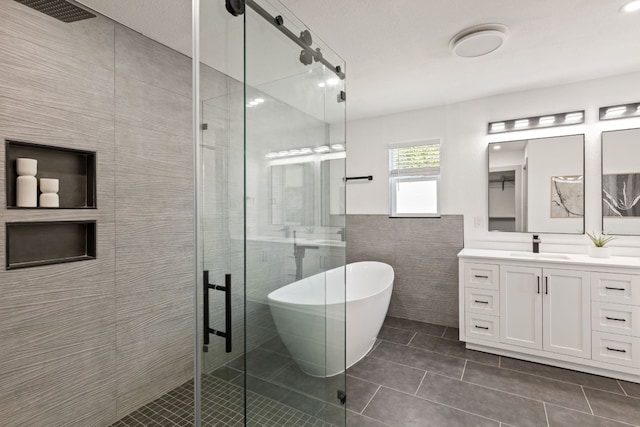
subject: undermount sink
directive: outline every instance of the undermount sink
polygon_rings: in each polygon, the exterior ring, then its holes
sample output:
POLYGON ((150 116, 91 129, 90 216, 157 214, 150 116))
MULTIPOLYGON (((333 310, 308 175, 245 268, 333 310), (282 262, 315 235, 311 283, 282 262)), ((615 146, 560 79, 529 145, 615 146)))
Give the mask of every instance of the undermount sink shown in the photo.
POLYGON ((510 255, 516 257, 521 257, 538 259, 564 259, 568 260, 569 256, 561 254, 538 253, 522 252, 511 252, 510 255))

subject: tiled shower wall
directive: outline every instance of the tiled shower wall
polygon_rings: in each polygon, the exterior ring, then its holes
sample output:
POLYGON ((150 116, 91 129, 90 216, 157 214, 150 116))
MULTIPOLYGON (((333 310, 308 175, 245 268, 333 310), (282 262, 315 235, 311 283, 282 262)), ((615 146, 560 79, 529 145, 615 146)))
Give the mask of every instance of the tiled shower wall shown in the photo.
POLYGON ((0 265, 5 266, 5 222, 96 219, 98 234, 97 260, 93 260, 0 272, 0 422, 1 426, 106 425, 191 378, 193 361, 193 246, 191 116, 191 60, 103 17, 68 25, 9 0, 0 0, 0 181, 0 200, 5 204, 4 161, 4 138, 97 152, 97 210, 2 210, 0 225, 0 265))
POLYGON ((459 215, 444 215, 440 218, 390 218, 385 215, 347 215, 347 262, 368 261, 379 261, 388 263, 394 268, 395 280, 388 315, 396 317, 454 327, 458 327, 458 264, 456 255, 463 248, 463 217, 459 215))

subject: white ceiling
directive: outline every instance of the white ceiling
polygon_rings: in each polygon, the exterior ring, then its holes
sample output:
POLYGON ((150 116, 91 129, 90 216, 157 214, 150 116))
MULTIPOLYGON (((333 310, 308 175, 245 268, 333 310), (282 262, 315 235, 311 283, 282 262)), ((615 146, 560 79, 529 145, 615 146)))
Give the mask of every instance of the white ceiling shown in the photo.
MULTIPOLYGON (((347 63, 348 116, 350 120, 474 99, 493 95, 590 79, 640 70, 640 12, 624 15, 618 11, 627 0, 393 0, 279 0, 342 57, 347 63), (456 58, 449 50, 449 39, 463 28, 484 23, 501 23, 510 27, 510 35, 503 47, 484 58, 456 58)), ((157 40, 186 53, 190 52, 190 2, 173 0, 140 0, 125 2, 117 0, 84 0, 83 3, 157 40)), ((229 16, 221 17, 223 0, 206 0, 202 3, 217 2, 204 30, 212 34, 208 39, 228 37, 229 16)), ((297 56, 299 49, 292 44, 292 55, 297 56)), ((234 56, 227 48, 226 58, 234 56)))

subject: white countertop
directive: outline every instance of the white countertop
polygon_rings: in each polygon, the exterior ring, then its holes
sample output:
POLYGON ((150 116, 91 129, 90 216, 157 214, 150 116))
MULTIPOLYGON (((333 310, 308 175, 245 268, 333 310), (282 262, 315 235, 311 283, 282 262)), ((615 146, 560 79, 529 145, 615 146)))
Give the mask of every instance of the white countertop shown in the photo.
MULTIPOLYGON (((347 243, 339 240, 303 237, 299 237, 295 239, 298 245, 321 246, 339 247, 344 248, 347 243)), ((246 240, 250 241, 272 243, 280 243, 293 245, 294 241, 293 237, 285 238, 286 237, 268 236, 248 236, 246 240)))
POLYGON ((504 261, 519 261, 534 262, 548 264, 571 265, 581 265, 605 267, 614 267, 635 268, 640 269, 640 258, 634 257, 625 257, 613 256, 609 258, 597 258, 591 257, 585 254, 543 253, 534 254, 529 252, 465 248, 457 254, 459 258, 482 259, 492 259, 504 261))

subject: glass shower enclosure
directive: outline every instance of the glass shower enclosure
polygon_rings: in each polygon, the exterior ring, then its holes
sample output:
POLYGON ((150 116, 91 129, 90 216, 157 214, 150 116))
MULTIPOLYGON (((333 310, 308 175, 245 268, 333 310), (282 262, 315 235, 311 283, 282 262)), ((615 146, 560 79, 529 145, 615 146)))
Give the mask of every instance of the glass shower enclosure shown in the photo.
POLYGON ((198 317, 197 398, 202 425, 240 425, 263 426, 345 425, 346 376, 345 371, 345 152, 345 63, 278 1, 245 1, 201 5, 212 9, 200 14, 200 52, 202 63, 210 53, 226 52, 219 67, 200 64, 197 86, 199 115, 198 238, 199 295, 197 302, 198 317), (225 18, 214 23, 202 18, 213 13, 225 18))

